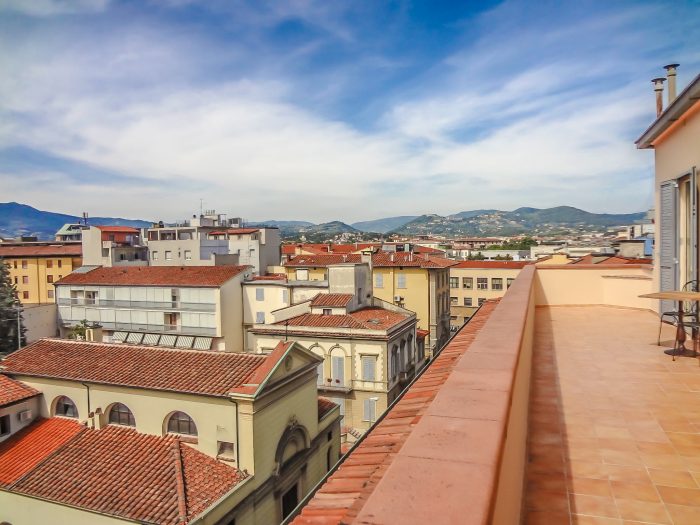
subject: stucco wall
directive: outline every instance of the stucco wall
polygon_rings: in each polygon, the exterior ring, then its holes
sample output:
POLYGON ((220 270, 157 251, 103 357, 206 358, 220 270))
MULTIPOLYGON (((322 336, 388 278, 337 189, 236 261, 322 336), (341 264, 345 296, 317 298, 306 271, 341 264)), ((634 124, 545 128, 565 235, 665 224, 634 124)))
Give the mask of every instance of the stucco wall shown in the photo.
POLYGON ((58 331, 57 320, 57 308, 56 304, 45 304, 43 305, 25 305, 23 311, 23 322, 27 330, 26 335, 28 343, 47 337, 55 337, 58 331))

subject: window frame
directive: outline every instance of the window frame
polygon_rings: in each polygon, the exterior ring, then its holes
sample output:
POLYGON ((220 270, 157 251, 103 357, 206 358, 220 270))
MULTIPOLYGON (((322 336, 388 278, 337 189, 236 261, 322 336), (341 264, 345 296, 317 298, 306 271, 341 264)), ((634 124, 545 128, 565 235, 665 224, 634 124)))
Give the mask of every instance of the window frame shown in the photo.
POLYGON ((108 424, 112 424, 121 426, 134 427, 136 426, 133 412, 123 403, 118 402, 111 405, 108 415, 108 424))
POLYGON ((477 290, 488 290, 489 283, 488 282, 488 278, 486 277, 477 277, 477 281, 476 286, 477 284, 477 290))
POLYGON ((79 419, 79 412, 75 403, 72 399, 64 395, 60 395, 56 400, 54 404, 54 416, 70 418, 75 419, 79 419), (59 407, 63 408, 59 411, 59 407))
POLYGON ((197 426, 192 417, 182 411, 175 411, 169 415, 166 424, 166 430, 168 434, 173 434, 198 438, 198 431, 197 426), (177 430, 172 430, 171 425, 172 421, 176 421, 177 430), (188 428, 184 429, 183 424, 188 428), (190 431, 194 428, 194 432, 190 431))
POLYGON ((465 289, 472 290, 474 285, 473 278, 474 277, 463 277, 462 280, 462 285, 463 289, 465 289))
POLYGON ((492 290, 501 291, 503 290, 503 278, 501 277, 495 277, 491 278, 491 288, 492 290))

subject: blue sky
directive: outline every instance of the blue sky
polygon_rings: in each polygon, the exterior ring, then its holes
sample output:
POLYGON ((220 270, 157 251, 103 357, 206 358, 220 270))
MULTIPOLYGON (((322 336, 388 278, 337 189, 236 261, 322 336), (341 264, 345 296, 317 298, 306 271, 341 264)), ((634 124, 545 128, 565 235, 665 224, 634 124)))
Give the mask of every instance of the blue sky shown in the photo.
POLYGON ((680 88, 700 72, 700 48, 697 44, 700 2, 438 2, 218 1, 0 0, 0 201, 14 200, 58 212, 170 220, 188 217, 199 205, 251 219, 361 220, 387 216, 428 213, 446 214, 477 208, 571 205, 598 212, 642 211, 651 205, 653 152, 635 150, 633 141, 655 117, 651 78, 662 75, 665 63, 678 62, 680 88))

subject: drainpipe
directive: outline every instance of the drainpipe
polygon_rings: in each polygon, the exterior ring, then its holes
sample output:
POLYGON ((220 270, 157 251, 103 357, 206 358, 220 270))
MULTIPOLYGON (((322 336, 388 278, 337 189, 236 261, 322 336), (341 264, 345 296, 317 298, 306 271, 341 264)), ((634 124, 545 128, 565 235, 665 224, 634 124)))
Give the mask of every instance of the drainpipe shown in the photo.
POLYGON ((80 383, 87 388, 87 399, 88 417, 91 412, 90 393, 90 389, 89 384, 85 383, 80 383))
MULTIPOLYGON (((230 398, 226 398, 230 401, 235 405, 235 413, 236 435, 235 439, 236 439, 235 445, 236 449, 236 458, 237 468, 241 471, 241 462, 239 452, 239 442, 240 444, 239 435, 239 417, 238 402, 230 398)), ((218 449, 217 454, 218 456, 218 449)))

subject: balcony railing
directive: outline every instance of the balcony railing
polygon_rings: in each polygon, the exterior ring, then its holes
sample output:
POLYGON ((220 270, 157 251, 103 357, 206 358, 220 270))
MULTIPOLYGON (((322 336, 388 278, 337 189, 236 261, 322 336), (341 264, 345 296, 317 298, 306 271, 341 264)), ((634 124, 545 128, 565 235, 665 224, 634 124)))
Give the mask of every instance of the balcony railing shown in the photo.
POLYGON ((73 298, 59 298, 58 301, 59 306, 85 306, 108 307, 130 309, 157 310, 181 310, 205 312, 212 312, 216 311, 216 304, 210 303, 196 303, 176 301, 155 302, 151 301, 131 301, 117 300, 73 298))
MULTIPOLYGON (((105 330, 116 331, 145 332, 166 334, 189 335, 197 335, 217 337, 217 328, 201 327, 196 327, 156 324, 127 323, 117 322, 106 322, 100 321, 99 323, 105 330)), ((79 321, 77 320, 63 320, 63 327, 71 327, 76 325, 79 321)))

